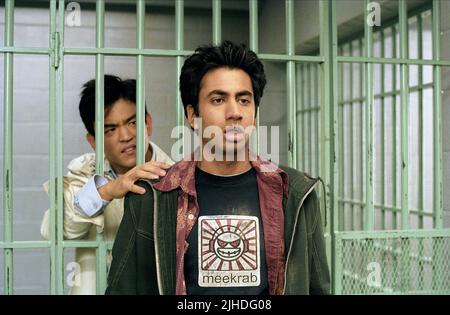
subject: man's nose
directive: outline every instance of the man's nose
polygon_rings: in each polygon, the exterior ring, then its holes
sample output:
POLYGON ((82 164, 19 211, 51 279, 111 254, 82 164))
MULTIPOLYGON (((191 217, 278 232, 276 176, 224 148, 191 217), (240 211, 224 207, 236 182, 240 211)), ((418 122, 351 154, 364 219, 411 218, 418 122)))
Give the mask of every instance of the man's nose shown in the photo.
POLYGON ((226 119, 238 120, 242 119, 242 115, 238 102, 234 100, 231 100, 227 105, 226 115, 226 119))
POLYGON ((134 132, 127 126, 122 126, 120 127, 119 128, 119 140, 124 142, 129 141, 133 138, 134 134, 134 132))

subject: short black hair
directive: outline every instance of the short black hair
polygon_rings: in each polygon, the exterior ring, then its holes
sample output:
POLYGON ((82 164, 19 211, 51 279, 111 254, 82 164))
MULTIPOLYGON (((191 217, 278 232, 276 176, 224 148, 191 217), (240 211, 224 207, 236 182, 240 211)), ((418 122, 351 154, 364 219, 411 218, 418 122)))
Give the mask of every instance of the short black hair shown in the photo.
MULTIPOLYGON (((112 104, 121 99, 131 102, 135 105, 136 103, 136 79, 127 79, 123 80, 117 76, 108 74, 104 74, 104 104, 105 114, 106 116, 112 104)), ((91 79, 83 85, 80 97, 79 110, 81 118, 89 134, 95 136, 94 123, 95 125, 95 79, 91 79)), ((147 113, 146 108, 144 113, 147 113)))
POLYGON ((256 107, 256 111, 259 105, 266 83, 266 79, 263 64, 254 52, 250 50, 243 44, 238 45, 230 41, 224 41, 221 45, 217 46, 211 45, 201 46, 196 49, 194 53, 186 59, 182 68, 180 76, 180 89, 182 101, 186 118, 187 116, 187 106, 192 104, 195 114, 198 115, 198 99, 201 80, 206 73, 217 68, 225 67, 233 69, 237 68, 246 72, 251 79, 256 107))

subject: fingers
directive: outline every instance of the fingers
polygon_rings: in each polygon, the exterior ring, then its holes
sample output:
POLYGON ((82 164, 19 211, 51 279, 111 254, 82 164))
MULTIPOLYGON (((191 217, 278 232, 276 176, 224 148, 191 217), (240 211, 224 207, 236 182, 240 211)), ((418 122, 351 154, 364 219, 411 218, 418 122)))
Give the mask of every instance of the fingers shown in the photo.
POLYGON ((167 169, 170 168, 170 165, 166 163, 157 161, 150 161, 145 163, 144 162, 143 166, 150 165, 158 167, 163 169, 167 169))
POLYGON ((163 175, 159 175, 159 173, 155 173, 154 171, 149 171, 141 169, 137 169, 133 171, 132 178, 131 178, 133 182, 139 179, 158 179, 159 177, 160 176, 164 176, 165 174, 163 175))
POLYGON ((153 174, 158 176, 162 176, 166 175, 166 173, 165 169, 168 167, 170 167, 165 163, 159 162, 155 162, 151 161, 151 162, 146 163, 137 167, 136 166, 136 170, 142 170, 153 174))
POLYGON ((135 193, 137 194, 141 194, 141 195, 145 194, 146 190, 144 188, 134 184, 134 185, 131 186, 130 191, 135 193))

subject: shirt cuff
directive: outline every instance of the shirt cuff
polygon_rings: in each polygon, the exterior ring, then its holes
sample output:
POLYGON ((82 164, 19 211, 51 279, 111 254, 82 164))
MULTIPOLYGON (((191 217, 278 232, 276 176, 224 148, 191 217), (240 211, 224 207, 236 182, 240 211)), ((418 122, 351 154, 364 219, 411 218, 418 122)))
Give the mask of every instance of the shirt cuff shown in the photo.
POLYGON ((74 199, 74 205, 77 210, 82 214, 88 217, 94 217, 100 214, 102 211, 102 209, 110 202, 102 199, 98 192, 98 188, 104 185, 108 182, 105 178, 99 175, 95 175, 89 179, 87 183, 75 194, 74 199))

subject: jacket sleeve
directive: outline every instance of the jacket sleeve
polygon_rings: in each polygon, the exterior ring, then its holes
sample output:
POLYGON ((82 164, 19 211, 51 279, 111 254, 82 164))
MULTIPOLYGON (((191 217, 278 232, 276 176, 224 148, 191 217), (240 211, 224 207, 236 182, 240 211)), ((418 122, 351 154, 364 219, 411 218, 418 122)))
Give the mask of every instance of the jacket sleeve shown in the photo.
POLYGON ((311 248, 310 281, 310 294, 330 294, 330 277, 326 254, 325 243, 319 201, 314 190, 307 199, 309 199, 307 206, 312 208, 310 213, 313 214, 312 219, 313 225, 312 223, 311 233, 308 237, 311 248))
MULTIPOLYGON (((93 225, 97 226, 99 232, 103 231, 104 225, 104 215, 102 214, 92 218, 83 215, 78 211, 74 205, 74 196, 79 189, 85 185, 89 178, 80 174, 75 174, 70 172, 65 176, 63 178, 63 206, 64 216, 63 221, 64 225, 63 230, 63 235, 65 239, 80 239, 86 236, 93 225)), ((41 236, 48 241, 50 238, 50 208, 45 213, 41 225, 41 230, 40 228, 41 236)), ((49 194, 49 182, 45 182, 44 187, 45 191, 49 194)))

